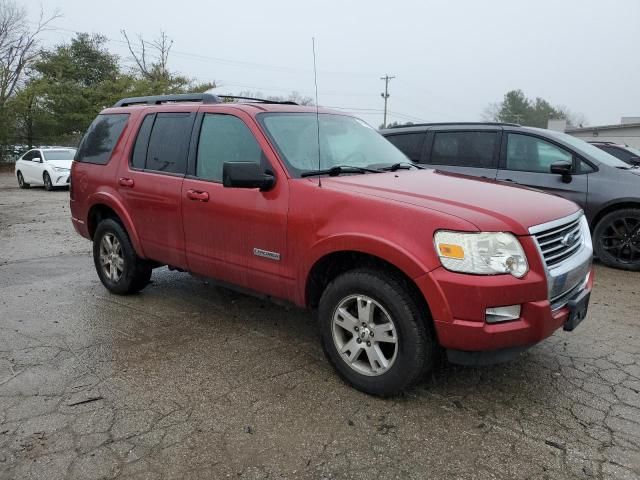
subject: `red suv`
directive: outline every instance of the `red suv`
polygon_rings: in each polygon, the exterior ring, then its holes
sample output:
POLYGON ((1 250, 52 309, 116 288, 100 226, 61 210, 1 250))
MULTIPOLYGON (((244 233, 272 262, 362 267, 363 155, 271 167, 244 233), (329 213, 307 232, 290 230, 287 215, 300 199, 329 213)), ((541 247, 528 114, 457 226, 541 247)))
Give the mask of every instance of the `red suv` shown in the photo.
POLYGON ((592 248, 587 222, 578 205, 551 195, 411 165, 403 154, 365 123, 351 116, 322 109, 270 102, 231 103, 211 94, 126 99, 100 113, 83 138, 73 165, 71 177, 71 209, 75 230, 92 241, 95 266, 103 285, 114 294, 129 294, 145 288, 155 267, 166 265, 318 310, 323 348, 339 375, 360 390, 377 395, 391 395, 420 380, 431 367, 441 347, 447 350, 450 361, 472 365, 505 360, 552 334, 559 326, 571 331, 586 315, 592 283, 592 248))

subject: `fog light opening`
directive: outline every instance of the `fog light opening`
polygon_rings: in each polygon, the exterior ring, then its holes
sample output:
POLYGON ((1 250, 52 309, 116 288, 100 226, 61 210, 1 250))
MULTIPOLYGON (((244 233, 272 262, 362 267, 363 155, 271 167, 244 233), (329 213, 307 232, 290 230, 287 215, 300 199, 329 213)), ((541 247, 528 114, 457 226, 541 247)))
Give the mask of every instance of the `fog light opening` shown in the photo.
POLYGON ((510 305, 512 306, 493 307, 487 308, 485 314, 485 319, 486 323, 497 323, 516 320, 520 318, 521 309, 521 305, 510 305))

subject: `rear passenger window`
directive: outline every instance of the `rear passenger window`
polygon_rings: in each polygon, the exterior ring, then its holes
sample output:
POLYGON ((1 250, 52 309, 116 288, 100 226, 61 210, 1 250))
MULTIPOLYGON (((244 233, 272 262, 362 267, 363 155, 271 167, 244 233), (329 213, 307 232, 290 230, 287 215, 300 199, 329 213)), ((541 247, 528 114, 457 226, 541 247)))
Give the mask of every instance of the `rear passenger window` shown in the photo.
POLYGON ((155 114, 149 114, 144 119, 138 133, 134 147, 131 162, 132 167, 141 169, 145 168, 149 139, 155 116, 155 114))
POLYGON ((468 131, 464 132, 439 132, 435 133, 430 163, 451 166, 487 168, 497 168, 497 163, 495 157, 498 136, 497 132, 477 132, 468 131))
POLYGON ((189 113, 158 113, 153 124, 147 152, 145 169, 158 171, 162 172, 184 174, 186 170, 187 157, 191 130, 194 116, 189 113))
POLYGON ((389 141, 407 156, 412 162, 420 162, 425 133, 407 133, 405 134, 390 135, 386 137, 389 141))
POLYGON ((266 160, 257 141, 252 133, 242 120, 231 115, 215 114, 206 114, 203 120, 200 135, 197 155, 196 174, 199 178, 221 182, 224 162, 241 162, 256 163, 266 165, 266 160))
POLYGON ((109 161, 112 152, 128 120, 129 114, 104 114, 98 116, 89 127, 81 142, 75 157, 75 161, 105 165, 109 161))

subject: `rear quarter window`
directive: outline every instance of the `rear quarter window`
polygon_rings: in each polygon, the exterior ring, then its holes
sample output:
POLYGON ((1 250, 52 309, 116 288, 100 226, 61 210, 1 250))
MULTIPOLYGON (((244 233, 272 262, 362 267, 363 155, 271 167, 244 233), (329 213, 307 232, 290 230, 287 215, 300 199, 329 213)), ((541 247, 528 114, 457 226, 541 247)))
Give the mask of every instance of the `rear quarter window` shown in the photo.
POLYGON ((108 163, 114 148, 123 131, 130 114, 104 114, 98 116, 89 127, 81 142, 75 157, 76 161, 103 165, 108 163))

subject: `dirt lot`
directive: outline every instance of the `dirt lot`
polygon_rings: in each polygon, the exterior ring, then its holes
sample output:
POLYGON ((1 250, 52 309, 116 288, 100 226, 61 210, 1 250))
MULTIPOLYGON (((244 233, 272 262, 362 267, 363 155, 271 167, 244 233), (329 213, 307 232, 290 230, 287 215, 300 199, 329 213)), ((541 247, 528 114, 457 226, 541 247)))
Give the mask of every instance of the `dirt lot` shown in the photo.
POLYGON ((479 369, 442 366, 418 388, 399 398, 384 401, 360 393, 341 383, 322 356, 312 315, 304 311, 277 305, 198 282, 187 274, 156 270, 152 285, 134 297, 111 296, 100 284, 92 266, 89 243, 75 234, 69 220, 68 191, 47 193, 42 189, 18 190, 11 174, 0 174, 0 479, 204 478, 505 478, 640 478, 640 275, 598 267, 589 318, 573 333, 559 332, 511 364, 479 369))

